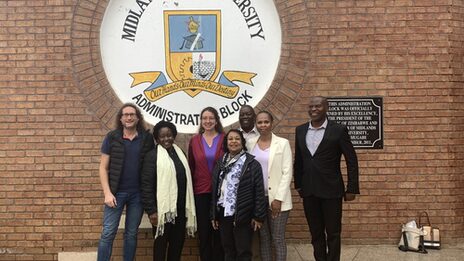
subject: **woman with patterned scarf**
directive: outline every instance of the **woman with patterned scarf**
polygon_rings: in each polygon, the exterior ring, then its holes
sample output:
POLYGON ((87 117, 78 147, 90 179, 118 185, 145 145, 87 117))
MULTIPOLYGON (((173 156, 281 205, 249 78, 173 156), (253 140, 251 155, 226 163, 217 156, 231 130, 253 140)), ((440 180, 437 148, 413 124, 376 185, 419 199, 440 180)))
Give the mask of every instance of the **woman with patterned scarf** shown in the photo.
POLYGON ((177 133, 175 125, 166 121, 161 121, 153 127, 153 135, 158 145, 146 155, 142 171, 142 179, 141 183, 142 197, 144 208, 148 215, 153 228, 154 237, 153 260, 165 261, 167 251, 167 260, 172 261, 176 261, 181 260, 181 254, 185 239, 186 230, 189 236, 193 236, 196 231, 196 224, 195 207, 191 177, 190 171, 187 159, 183 151, 174 143, 177 133))
POLYGON ((225 256, 225 261, 238 260, 252 260, 252 254, 251 250, 253 230, 255 231, 260 228, 267 212, 267 203, 265 200, 261 165, 256 161, 252 155, 246 152, 246 142, 241 132, 236 129, 232 129, 225 135, 223 147, 225 152, 223 158, 218 161, 213 172, 213 187, 211 211, 211 216, 212 224, 214 229, 219 229, 224 250, 225 256))

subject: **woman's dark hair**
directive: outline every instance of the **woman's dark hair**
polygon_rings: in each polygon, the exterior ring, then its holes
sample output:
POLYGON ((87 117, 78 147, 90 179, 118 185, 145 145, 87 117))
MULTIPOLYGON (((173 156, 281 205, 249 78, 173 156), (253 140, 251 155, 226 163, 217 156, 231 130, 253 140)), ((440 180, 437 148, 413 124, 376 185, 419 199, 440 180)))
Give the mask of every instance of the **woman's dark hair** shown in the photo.
POLYGON ((143 115, 142 115, 140 110, 139 109, 135 104, 131 103, 126 103, 122 105, 117 114, 116 121, 116 125, 117 129, 123 130, 123 124, 122 126, 121 120, 123 112, 123 108, 124 109, 128 107, 131 107, 135 109, 138 120, 137 127, 136 125, 137 130, 145 130, 146 127, 143 115))
POLYGON ((256 117, 260 114, 267 114, 269 116, 271 123, 275 120, 274 119, 272 115, 269 111, 263 110, 259 112, 258 112, 256 116, 256 117))
POLYGON ((177 135, 177 131, 176 127, 173 123, 166 121, 159 121, 153 128, 153 135, 156 141, 159 137, 159 133, 162 128, 169 128, 173 134, 174 139, 175 139, 177 135))
POLYGON ((215 108, 211 107, 207 107, 203 109, 200 114, 200 125, 198 133, 201 134, 205 131, 201 124, 201 118, 203 115, 203 113, 207 111, 212 113, 213 114, 216 121, 215 129, 217 133, 222 133, 224 132, 223 128, 218 112, 215 108))
POLYGON ((228 131, 224 138, 223 143, 223 149, 226 154, 227 152, 228 154, 229 150, 227 146, 228 135, 233 132, 238 133, 241 139, 242 149, 247 152, 246 141, 241 131, 237 129, 232 129, 228 131))

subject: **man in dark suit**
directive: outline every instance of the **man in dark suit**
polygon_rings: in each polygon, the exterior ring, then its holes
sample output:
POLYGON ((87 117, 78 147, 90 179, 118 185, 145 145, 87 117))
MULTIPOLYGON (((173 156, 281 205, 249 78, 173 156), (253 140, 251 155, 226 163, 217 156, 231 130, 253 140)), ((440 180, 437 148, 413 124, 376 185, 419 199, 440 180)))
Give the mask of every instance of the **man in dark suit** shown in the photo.
POLYGON ((310 98, 308 111, 311 121, 296 127, 295 147, 294 178, 295 188, 303 199, 303 204, 306 218, 311 232, 315 261, 340 261, 341 237, 342 197, 347 201, 352 201, 359 192, 358 177, 358 165, 356 153, 351 142, 346 126, 327 120, 328 103, 325 97, 316 96, 310 98), (342 153, 346 161, 348 181, 346 191, 341 172, 340 163, 342 153))

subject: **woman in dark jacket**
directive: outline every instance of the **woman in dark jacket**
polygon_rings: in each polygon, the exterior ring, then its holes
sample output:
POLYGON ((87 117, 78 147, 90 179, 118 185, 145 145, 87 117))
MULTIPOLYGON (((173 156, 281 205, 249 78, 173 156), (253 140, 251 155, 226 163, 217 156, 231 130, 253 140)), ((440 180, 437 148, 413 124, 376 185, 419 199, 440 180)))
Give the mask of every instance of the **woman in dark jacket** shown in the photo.
POLYGON ((225 261, 240 260, 251 260, 252 256, 251 248, 253 231, 260 228, 267 212, 267 203, 265 199, 261 165, 253 158, 255 157, 246 152, 246 143, 242 133, 238 130, 232 129, 225 135, 224 144, 225 155, 217 163, 213 172, 213 187, 211 213, 212 224, 214 229, 219 229, 221 235, 221 239, 225 254, 225 261))
POLYGON ((185 231, 192 237, 196 230, 195 206, 194 201, 190 170, 187 159, 184 153, 174 142, 177 132, 175 125, 169 122, 161 121, 154 126, 153 133, 158 145, 146 155, 142 170, 142 179, 141 183, 142 197, 144 208, 148 215, 154 231, 154 247, 153 260, 165 261, 167 256, 167 261, 180 261, 183 246, 185 239, 185 231))

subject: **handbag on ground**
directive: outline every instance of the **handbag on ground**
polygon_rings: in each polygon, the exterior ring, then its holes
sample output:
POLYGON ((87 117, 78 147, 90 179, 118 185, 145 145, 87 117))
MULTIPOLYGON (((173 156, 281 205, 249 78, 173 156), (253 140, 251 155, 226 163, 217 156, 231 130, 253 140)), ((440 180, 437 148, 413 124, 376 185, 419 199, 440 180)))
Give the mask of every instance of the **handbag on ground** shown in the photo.
POLYGON ((425 248, 434 249, 440 249, 441 247, 440 233, 439 228, 435 227, 432 226, 427 212, 426 213, 425 211, 420 213, 419 218, 419 227, 422 227, 423 229, 426 233, 424 236, 424 244, 425 248), (422 218, 425 217, 427 222, 426 223, 422 223, 422 218))

